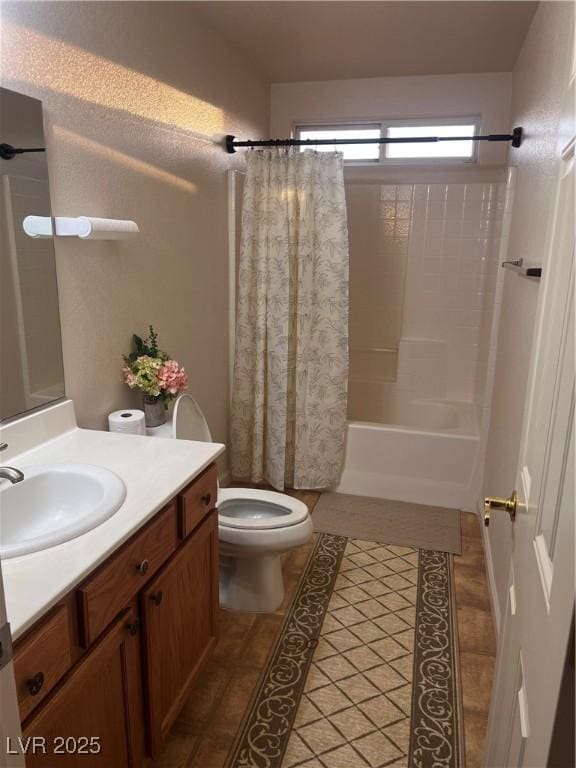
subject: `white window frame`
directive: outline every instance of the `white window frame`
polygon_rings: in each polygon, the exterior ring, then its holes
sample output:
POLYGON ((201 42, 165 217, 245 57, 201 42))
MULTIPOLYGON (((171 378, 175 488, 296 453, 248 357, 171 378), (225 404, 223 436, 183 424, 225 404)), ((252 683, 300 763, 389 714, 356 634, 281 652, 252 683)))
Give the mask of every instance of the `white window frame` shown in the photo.
MULTIPOLYGON (((398 118, 390 119, 386 118, 350 120, 346 119, 333 119, 329 121, 309 120, 299 120, 294 123, 292 135, 298 139, 302 130, 330 130, 380 128, 380 135, 385 138, 389 127, 412 126, 417 127, 437 125, 475 125, 474 135, 480 135, 481 119, 479 115, 469 115, 453 117, 438 117, 398 118)), ((386 152, 387 144, 381 144, 379 158, 371 160, 358 160, 344 159, 346 165, 366 166, 383 165, 436 165, 443 164, 452 165, 473 164, 478 162, 478 142, 474 142, 472 157, 440 157, 389 158, 386 152)))

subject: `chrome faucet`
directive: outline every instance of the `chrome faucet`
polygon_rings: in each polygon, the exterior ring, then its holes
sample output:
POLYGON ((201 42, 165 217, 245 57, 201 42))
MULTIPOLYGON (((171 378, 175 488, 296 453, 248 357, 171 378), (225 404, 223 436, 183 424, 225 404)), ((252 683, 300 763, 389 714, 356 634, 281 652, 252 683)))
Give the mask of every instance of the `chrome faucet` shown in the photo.
POLYGON ((3 466, 5 467, 0 467, 0 479, 5 479, 9 480, 13 484, 18 483, 24 480, 24 474, 19 470, 15 468, 7 466, 3 466))

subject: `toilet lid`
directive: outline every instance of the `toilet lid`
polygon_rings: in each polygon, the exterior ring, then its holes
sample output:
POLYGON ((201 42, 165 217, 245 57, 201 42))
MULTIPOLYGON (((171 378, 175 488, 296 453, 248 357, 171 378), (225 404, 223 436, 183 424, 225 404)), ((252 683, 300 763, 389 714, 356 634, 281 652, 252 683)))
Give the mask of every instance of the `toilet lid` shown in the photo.
POLYGON ((209 428, 202 411, 199 405, 191 395, 187 394, 180 394, 175 402, 172 419, 172 437, 182 439, 204 442, 212 442, 212 439, 209 428))
POLYGON ((240 529, 271 529, 288 527, 302 522, 307 519, 309 514, 307 506, 302 502, 285 494, 258 489, 244 488, 220 488, 218 494, 218 518, 219 526, 240 529))

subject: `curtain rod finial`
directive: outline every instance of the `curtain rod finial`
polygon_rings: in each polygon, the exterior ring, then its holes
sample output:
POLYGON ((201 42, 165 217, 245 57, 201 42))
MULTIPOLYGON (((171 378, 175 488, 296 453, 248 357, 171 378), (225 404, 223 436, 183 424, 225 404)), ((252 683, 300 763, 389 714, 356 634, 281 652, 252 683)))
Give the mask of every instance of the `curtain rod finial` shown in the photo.
POLYGON ((521 146, 523 135, 523 127, 517 127, 513 129, 512 136, 513 136, 511 144, 513 148, 518 148, 521 146))
POLYGON ((231 135, 226 135, 225 138, 225 148, 227 153, 231 154, 236 152, 236 150, 234 146, 235 136, 231 135))

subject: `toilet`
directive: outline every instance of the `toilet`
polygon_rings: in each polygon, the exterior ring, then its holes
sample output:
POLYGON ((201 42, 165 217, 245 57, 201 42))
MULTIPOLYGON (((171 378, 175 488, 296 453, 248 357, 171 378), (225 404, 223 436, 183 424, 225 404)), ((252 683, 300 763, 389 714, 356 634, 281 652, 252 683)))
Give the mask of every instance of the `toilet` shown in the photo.
MULTIPOLYGON (((274 612, 281 604, 284 597, 284 584, 281 559, 282 554, 309 541, 314 530, 307 506, 300 501, 281 493, 251 488, 219 488, 217 501, 220 554, 220 604, 225 609, 252 612, 274 612)), ((208 442, 212 441, 209 427, 197 402, 189 394, 181 394, 175 402, 171 420, 160 426, 146 429, 148 435, 208 442)))

